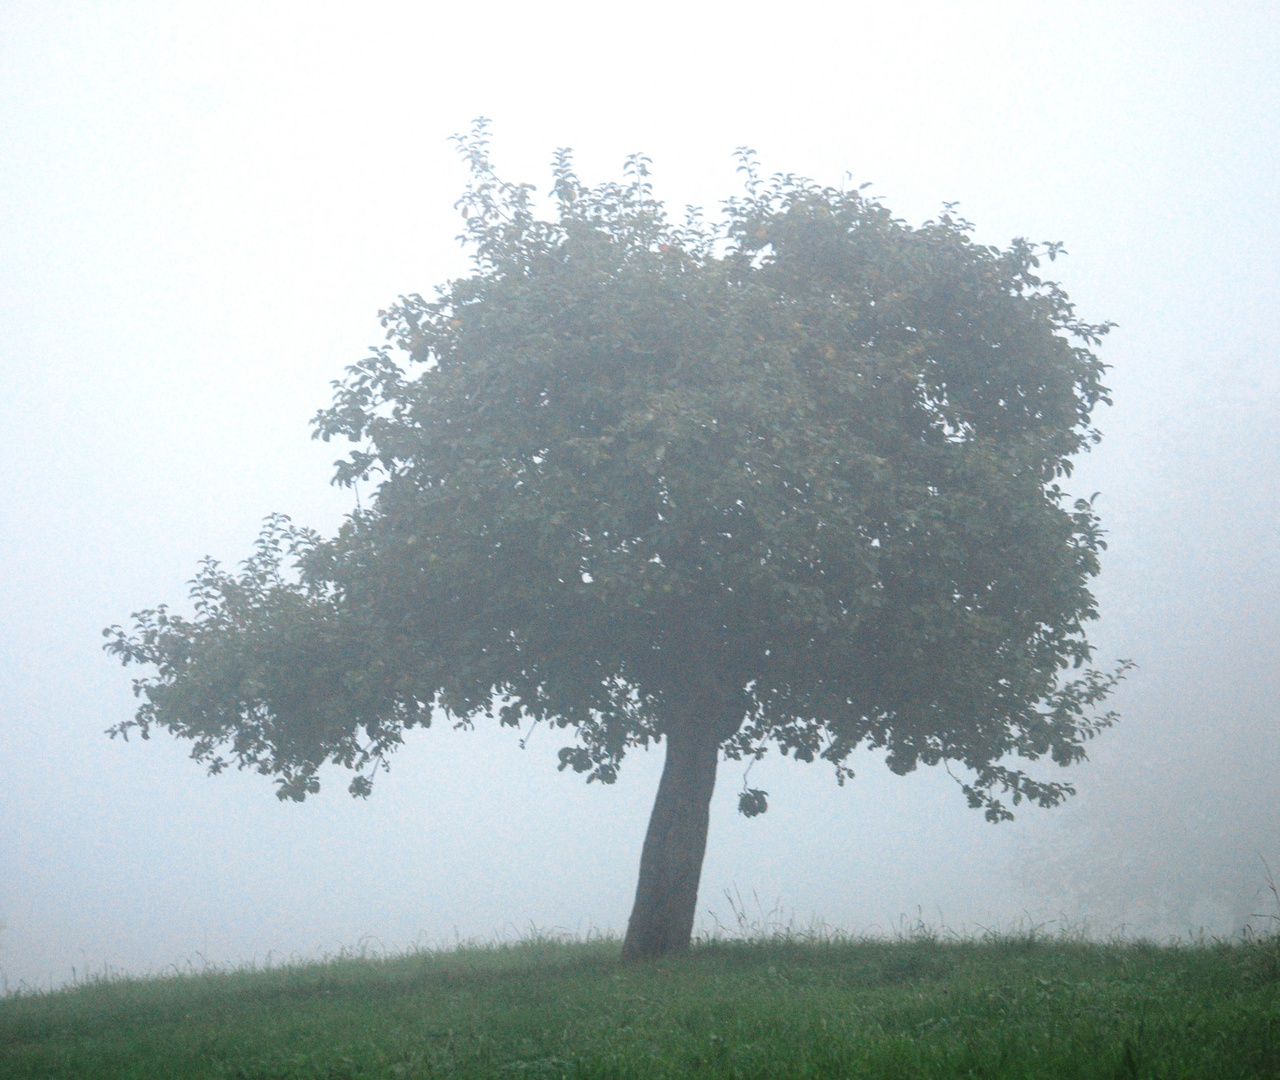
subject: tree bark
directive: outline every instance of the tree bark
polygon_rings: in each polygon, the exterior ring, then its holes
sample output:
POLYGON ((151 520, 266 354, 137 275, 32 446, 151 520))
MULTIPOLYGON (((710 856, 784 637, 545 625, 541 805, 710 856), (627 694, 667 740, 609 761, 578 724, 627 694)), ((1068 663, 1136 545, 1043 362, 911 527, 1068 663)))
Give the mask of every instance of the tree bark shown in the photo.
POLYGON ((642 852, 636 897, 623 946, 623 961, 647 958, 689 949, 708 830, 710 802, 715 782, 721 737, 709 716, 702 721, 674 725, 666 733, 666 759, 642 852))

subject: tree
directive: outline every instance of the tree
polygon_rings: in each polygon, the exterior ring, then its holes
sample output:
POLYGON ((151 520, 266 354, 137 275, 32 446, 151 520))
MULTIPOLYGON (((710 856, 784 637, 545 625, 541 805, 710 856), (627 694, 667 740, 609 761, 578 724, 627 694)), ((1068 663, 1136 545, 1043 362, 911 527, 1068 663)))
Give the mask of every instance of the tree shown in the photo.
MULTIPOLYGON (((1016 758, 1072 764, 1115 715, 1094 710, 1124 673, 1092 671, 1085 625, 1097 612, 1089 587, 1103 542, 1091 501, 1071 502, 1059 483, 1097 435, 1089 416, 1106 395, 1095 347, 1110 327, 1080 322, 1062 288, 1035 275, 1061 248, 1016 241, 1005 251, 977 244, 953 209, 914 229, 860 191, 831 190, 787 174, 762 182, 750 151, 739 152, 746 185, 715 229, 693 211, 677 226, 652 194, 645 157, 629 158, 622 182, 584 188, 565 150, 555 156, 551 219, 536 215, 532 190, 494 175, 483 122, 459 142, 472 176, 460 206, 475 269, 428 299, 408 295, 380 315, 389 343, 348 369, 314 434, 356 444, 335 472, 340 485, 378 476, 377 495, 329 540, 273 516, 238 575, 206 559, 192 585, 193 618, 158 607, 106 632, 111 654, 156 670, 134 684, 142 704, 112 735, 162 728, 194 743, 192 755, 215 773, 232 764, 276 777, 280 798, 305 799, 327 761, 355 770, 350 792, 364 796, 407 730, 441 715, 464 727, 483 715, 574 730, 560 765, 609 784, 630 749, 665 742, 666 760, 644 846, 623 955, 635 959, 689 946, 718 758, 760 758, 769 746, 803 761, 827 760, 843 784, 856 747, 880 748, 893 772, 953 763, 968 803, 1000 822, 1023 800, 1051 807, 1073 790, 1015 768, 1016 758)), ((745 788, 739 807, 748 816, 766 811, 766 792, 745 788)))

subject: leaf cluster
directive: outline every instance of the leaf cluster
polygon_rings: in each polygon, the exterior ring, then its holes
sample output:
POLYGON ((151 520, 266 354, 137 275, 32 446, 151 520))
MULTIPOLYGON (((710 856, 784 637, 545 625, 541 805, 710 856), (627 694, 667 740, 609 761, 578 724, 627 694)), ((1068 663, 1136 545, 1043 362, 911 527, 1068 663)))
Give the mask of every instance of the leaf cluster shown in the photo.
MULTIPOLYGON (((1066 496, 1072 458, 1099 438, 1090 416, 1108 398, 1095 348, 1110 327, 1080 321, 1062 288, 1038 273, 1061 245, 981 246, 954 209, 912 228, 860 190, 837 190, 784 174, 762 181, 750 150, 739 154, 746 185, 713 228, 695 211, 673 224, 652 191, 645 157, 629 158, 621 181, 586 187, 565 150, 555 156, 548 217, 537 214, 533 189, 495 175, 484 122, 458 141, 472 178, 459 204, 474 271, 427 298, 411 294, 380 314, 388 342, 348 369, 314 434, 352 443, 335 482, 376 481, 376 497, 327 541, 274 517, 240 576, 206 563, 193 587, 194 620, 159 609, 138 614, 132 635, 113 627, 108 649, 157 673, 136 683, 142 707, 118 732, 159 725, 194 741, 194 754, 217 771, 231 760, 279 777, 282 796, 305 797, 325 760, 357 768, 356 794, 408 728, 440 711, 461 725, 490 712, 512 727, 532 720, 574 730, 561 765, 609 783, 627 753, 682 725, 709 724, 731 758, 759 758, 769 745, 803 760, 828 760, 843 783, 856 747, 880 748, 893 771, 955 762, 969 803, 999 821, 1024 799, 1051 806, 1071 790, 1013 768, 1015 758, 1070 764, 1115 716, 1097 708, 1125 671, 1093 672, 1085 626, 1097 613, 1089 585, 1105 541, 1091 502, 1066 496)), ((763 812, 766 793, 749 790, 743 812, 763 812)))

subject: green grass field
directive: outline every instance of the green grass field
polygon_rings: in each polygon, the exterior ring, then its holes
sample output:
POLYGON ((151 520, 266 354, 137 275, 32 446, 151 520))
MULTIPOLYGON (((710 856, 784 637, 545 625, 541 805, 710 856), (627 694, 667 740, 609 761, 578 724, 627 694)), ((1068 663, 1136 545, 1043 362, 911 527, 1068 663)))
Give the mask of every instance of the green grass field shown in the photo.
POLYGON ((60 991, 0 998, 0 1075, 7 1080, 30 1077, 380 1078, 385 1077, 586 1077, 865 1078, 1280 1077, 1280 946, 1272 939, 1233 945, 1100 944, 1018 937, 979 942, 918 938, 899 941, 706 943, 682 957, 634 966, 620 965, 617 941, 529 941, 515 945, 417 953, 386 960, 343 958, 323 963, 153 979, 101 979, 60 991))

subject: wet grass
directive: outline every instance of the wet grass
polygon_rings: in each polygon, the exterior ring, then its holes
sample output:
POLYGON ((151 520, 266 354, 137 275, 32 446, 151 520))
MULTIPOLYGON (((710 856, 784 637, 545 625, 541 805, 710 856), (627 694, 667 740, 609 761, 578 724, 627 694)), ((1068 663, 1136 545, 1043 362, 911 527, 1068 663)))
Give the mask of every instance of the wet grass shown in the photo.
POLYGON ((256 1078, 523 1077, 911 1078, 1280 1077, 1280 947, 1273 938, 1238 944, 1101 944, 1024 936, 982 941, 770 941, 703 944, 688 955, 630 967, 620 964, 618 942, 533 940, 515 945, 416 953, 385 960, 348 958, 255 971, 209 972, 162 979, 99 979, 66 990, 0 998, 0 1077, 256 1078))

